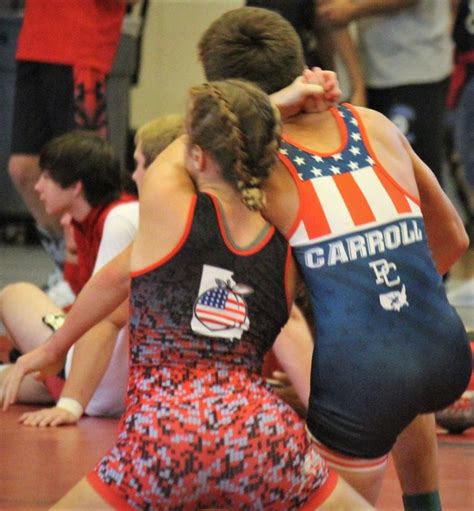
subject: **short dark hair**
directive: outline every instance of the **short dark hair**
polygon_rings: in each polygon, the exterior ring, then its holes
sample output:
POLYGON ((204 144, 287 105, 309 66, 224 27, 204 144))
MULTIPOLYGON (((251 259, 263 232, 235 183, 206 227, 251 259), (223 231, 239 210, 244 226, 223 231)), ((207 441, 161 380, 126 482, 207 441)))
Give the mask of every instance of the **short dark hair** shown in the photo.
POLYGON ((290 23, 277 13, 266 9, 250 7, 243 7, 226 12, 211 24, 200 39, 198 46, 199 55, 207 80, 222 80, 230 78, 245 79, 258 85, 266 92, 270 94, 285 87, 301 74, 304 68, 304 56, 300 38, 290 23))
POLYGON ((104 205, 108 204, 117 198, 122 191, 123 179, 122 171, 118 160, 110 143, 104 140, 94 132, 83 130, 75 130, 54 138, 45 144, 40 153, 39 164, 42 171, 47 171, 52 179, 64 189, 77 182, 82 182, 85 198, 91 206, 104 205))

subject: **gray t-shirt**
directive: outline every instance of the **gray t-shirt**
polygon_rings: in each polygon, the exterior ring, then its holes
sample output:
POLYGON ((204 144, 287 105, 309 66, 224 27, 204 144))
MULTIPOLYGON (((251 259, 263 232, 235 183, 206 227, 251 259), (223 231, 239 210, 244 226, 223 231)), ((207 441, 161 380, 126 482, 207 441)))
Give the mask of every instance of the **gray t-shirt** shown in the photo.
POLYGON ((452 44, 449 30, 450 12, 449 0, 420 0, 415 6, 403 9, 398 12, 362 18, 357 22, 361 58, 365 73, 367 86, 377 88, 435 82, 442 80, 450 74, 452 66, 452 44))

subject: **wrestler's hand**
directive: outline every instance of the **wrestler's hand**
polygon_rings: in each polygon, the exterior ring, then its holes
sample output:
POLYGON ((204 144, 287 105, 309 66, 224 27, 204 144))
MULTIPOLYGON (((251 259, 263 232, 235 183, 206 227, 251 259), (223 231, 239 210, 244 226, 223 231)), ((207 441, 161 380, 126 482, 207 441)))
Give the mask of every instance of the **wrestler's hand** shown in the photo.
POLYGON ((305 74, 295 79, 290 85, 271 95, 271 99, 273 103, 279 110, 282 118, 286 119, 304 111, 317 111, 316 106, 324 102, 323 97, 325 93, 323 84, 324 80, 321 70, 316 71, 305 70, 305 74))
POLYGON ((315 83, 319 84, 323 87, 324 91, 322 95, 310 98, 305 104, 305 112, 323 112, 336 103, 341 99, 342 94, 336 72, 328 70, 323 70, 320 68, 314 67, 311 69, 305 69, 302 76, 304 83, 314 84, 315 83))
POLYGON ((11 404, 15 403, 16 399, 22 380, 27 374, 35 372, 58 362, 57 357, 43 344, 34 350, 20 357, 12 367, 8 374, 5 378, 0 388, 0 401, 3 411, 6 411, 11 404))
POLYGON ((279 371, 274 371, 271 378, 267 378, 267 382, 271 385, 274 391, 278 396, 282 400, 292 407, 299 416, 304 419, 307 413, 306 408, 301 401, 298 396, 286 373, 279 371))
POLYGON ((294 80, 294 82, 287 87, 271 95, 271 100, 279 110, 283 119, 287 119, 293 116, 304 112, 309 113, 317 113, 325 111, 335 103, 340 100, 342 94, 336 72, 324 70, 320 68, 315 67, 311 69, 305 69, 302 75, 294 80))
POLYGON ((56 407, 48 408, 32 412, 27 412, 21 415, 19 419, 19 422, 26 426, 37 427, 54 427, 62 425, 70 425, 75 424, 80 420, 77 416, 70 412, 62 408, 56 407))

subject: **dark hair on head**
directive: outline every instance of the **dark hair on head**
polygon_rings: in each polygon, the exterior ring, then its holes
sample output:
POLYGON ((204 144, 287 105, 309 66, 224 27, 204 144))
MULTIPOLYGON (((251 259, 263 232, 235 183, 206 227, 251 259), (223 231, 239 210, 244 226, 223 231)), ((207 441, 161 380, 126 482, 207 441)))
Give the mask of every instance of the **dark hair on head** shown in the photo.
POLYGON ((66 188, 77 182, 82 182, 85 198, 91 206, 106 205, 118 198, 122 190, 122 173, 119 161, 116 157, 110 143, 104 140, 93 131, 75 130, 54 138, 44 145, 40 153, 39 164, 42 171, 47 171, 51 178, 63 188, 66 188))
POLYGON ((258 85, 266 92, 271 94, 287 86, 304 71, 304 56, 300 38, 290 23, 277 13, 266 9, 250 7, 242 7, 225 13, 212 23, 202 36, 198 45, 199 54, 207 80, 222 80, 230 78, 245 79, 258 85))
POLYGON ((273 107, 268 96, 256 86, 241 80, 228 80, 208 83, 190 89, 191 105, 186 124, 190 145, 196 144, 209 153, 220 167, 224 178, 235 186, 241 193, 243 202, 249 209, 260 210, 265 203, 261 184, 268 176, 275 161, 280 141, 281 125, 278 111, 273 107))

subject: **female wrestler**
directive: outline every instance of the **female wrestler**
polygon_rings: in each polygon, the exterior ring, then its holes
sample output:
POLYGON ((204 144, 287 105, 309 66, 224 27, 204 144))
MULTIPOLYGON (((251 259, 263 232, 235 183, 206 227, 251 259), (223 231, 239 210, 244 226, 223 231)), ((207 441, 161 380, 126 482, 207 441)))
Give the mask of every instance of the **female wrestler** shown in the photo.
POLYGON ((140 198, 140 223, 135 243, 94 277, 81 294, 62 327, 47 344, 19 360, 2 394, 6 405, 12 402, 21 375, 57 358, 84 330, 113 310, 126 296, 130 288, 130 373, 126 408, 116 445, 80 483, 57 504, 56 508, 187 509, 211 508, 228 509, 371 509, 342 479, 337 479, 308 445, 304 424, 293 411, 276 397, 260 375, 263 355, 287 319, 293 269, 286 242, 259 214, 264 199, 260 187, 275 159, 281 127, 267 96, 250 84, 238 81, 210 83, 193 89, 185 125, 188 136, 185 158, 188 172, 168 162, 180 144, 165 151, 146 174, 140 198))

